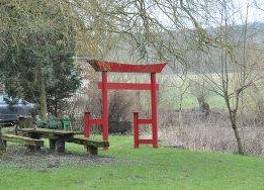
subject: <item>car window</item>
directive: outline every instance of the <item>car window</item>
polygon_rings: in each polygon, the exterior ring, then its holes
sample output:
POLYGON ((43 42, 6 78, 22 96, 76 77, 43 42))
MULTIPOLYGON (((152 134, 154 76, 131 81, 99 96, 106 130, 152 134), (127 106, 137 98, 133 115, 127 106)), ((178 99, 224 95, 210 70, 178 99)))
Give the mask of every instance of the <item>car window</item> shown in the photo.
MULTIPOLYGON (((8 100, 10 100, 8 96, 4 94, 0 94, 0 104, 1 106, 6 105, 8 104, 8 100)), ((14 101, 14 105, 12 106, 21 105, 21 104, 24 105, 31 104, 27 101, 22 99, 17 99, 14 101)))
POLYGON ((25 100, 21 100, 21 99, 17 102, 20 104, 25 104, 23 105, 28 104, 29 104, 29 102, 25 100))
POLYGON ((4 98, 4 96, 2 95, 0 95, 0 104, 4 104, 5 103, 4 98))

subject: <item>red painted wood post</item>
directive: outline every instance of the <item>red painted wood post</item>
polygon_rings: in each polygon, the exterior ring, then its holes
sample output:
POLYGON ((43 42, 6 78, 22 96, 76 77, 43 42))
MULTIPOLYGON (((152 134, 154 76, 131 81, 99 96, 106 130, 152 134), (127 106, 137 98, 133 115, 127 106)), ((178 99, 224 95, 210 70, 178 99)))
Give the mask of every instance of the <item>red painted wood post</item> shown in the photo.
POLYGON ((138 118, 138 114, 139 116, 138 112, 134 112, 134 129, 133 127, 134 131, 134 148, 138 148, 139 146, 139 129, 138 118))
POLYGON ((108 100, 107 83, 107 73, 108 72, 104 71, 102 73, 102 121, 103 119, 102 126, 103 130, 102 134, 103 138, 104 141, 108 141, 108 114, 109 116, 108 111, 108 100))
POLYGON ((102 135, 104 141, 108 141, 108 132, 109 128, 108 119, 109 114, 108 107, 109 103, 108 102, 108 90, 151 90, 151 119, 138 119, 138 113, 134 115, 134 131, 135 131, 134 135, 135 147, 137 147, 141 144, 153 144, 153 147, 158 147, 158 137, 157 114, 157 94, 158 86, 156 83, 156 73, 160 73, 166 64, 166 63, 155 64, 137 65, 126 64, 113 62, 104 61, 96 60, 88 60, 89 64, 96 70, 94 71, 102 72, 102 82, 98 84, 98 87, 102 89, 102 116, 101 120, 88 120, 89 124, 88 126, 99 123, 102 124, 102 128, 103 130, 102 135), (107 72, 130 72, 143 73, 147 73, 151 74, 151 84, 133 83, 107 83, 107 72), (152 124, 152 139, 139 139, 139 124, 148 124, 148 123, 152 124))
POLYGON ((156 148, 158 147, 158 134, 157 117, 157 96, 156 79, 156 73, 151 73, 151 105, 152 129, 152 139, 153 147, 156 148))
POLYGON ((84 136, 88 138, 90 135, 90 127, 89 122, 90 116, 90 112, 85 112, 84 115, 83 119, 84 127, 84 136))

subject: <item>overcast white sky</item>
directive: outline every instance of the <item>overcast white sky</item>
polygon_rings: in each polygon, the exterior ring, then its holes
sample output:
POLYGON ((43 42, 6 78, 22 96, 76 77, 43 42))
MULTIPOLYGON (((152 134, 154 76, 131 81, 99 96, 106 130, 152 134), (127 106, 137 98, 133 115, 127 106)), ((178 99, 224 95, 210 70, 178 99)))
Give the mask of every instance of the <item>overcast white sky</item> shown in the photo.
MULTIPOLYGON (((248 12, 248 22, 264 22, 264 4, 264 0, 232 0, 233 3, 232 12, 228 13, 233 15, 232 16, 230 22, 235 22, 236 24, 240 24, 245 23, 246 18, 247 14, 247 8, 249 5, 248 12), (263 9, 263 10, 258 9, 255 4, 256 1, 258 2, 258 6, 263 9)), ((162 11, 157 8, 152 8, 154 9, 150 10, 150 14, 155 17, 162 23, 171 29, 174 28, 174 24, 171 21, 162 11)), ((219 26, 220 21, 221 17, 220 13, 222 9, 220 3, 221 2, 217 2, 220 4, 214 6, 210 8, 210 13, 213 18, 214 16, 214 19, 210 21, 209 26, 219 26)), ((191 28, 193 27, 193 24, 189 21, 186 20, 186 27, 191 28)), ((205 22, 205 18, 201 18, 200 22, 205 22)), ((199 15, 203 15, 202 11, 199 15)), ((197 11, 199 11, 199 8, 197 8, 197 11)), ((169 9, 166 11, 170 11, 169 9)))
MULTIPOLYGON (((243 17, 244 17, 245 20, 247 8, 248 2, 250 6, 248 14, 248 21, 251 22, 260 21, 264 21, 264 11, 262 11, 256 8, 256 6, 254 4, 254 0, 234 0, 234 6, 240 9, 243 17)), ((257 0, 258 5, 259 7, 264 9, 264 0, 257 0)))

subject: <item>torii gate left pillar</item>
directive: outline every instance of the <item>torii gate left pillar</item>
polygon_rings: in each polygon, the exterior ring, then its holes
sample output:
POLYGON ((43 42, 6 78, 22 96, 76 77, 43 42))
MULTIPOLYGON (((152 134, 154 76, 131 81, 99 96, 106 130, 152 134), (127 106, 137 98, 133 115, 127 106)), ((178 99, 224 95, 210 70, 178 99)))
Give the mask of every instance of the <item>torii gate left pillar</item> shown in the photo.
POLYGON ((101 96, 102 102, 102 118, 98 119, 92 119, 90 116, 90 112, 86 112, 85 111, 83 121, 84 119, 84 128, 83 132, 85 137, 89 137, 91 133, 91 127, 94 126, 102 126, 102 136, 104 141, 108 141, 108 134, 109 126, 108 117, 109 113, 108 108, 108 98, 107 79, 107 71, 102 71, 102 80, 101 84, 102 94, 101 92, 102 98, 101 96))
POLYGON ((109 114, 108 107, 108 90, 150 90, 151 94, 151 118, 139 119, 138 112, 134 112, 134 129, 133 127, 134 135, 134 147, 138 148, 140 144, 151 144, 155 147, 158 147, 158 137, 157 114, 157 95, 158 85, 156 82, 156 73, 160 72, 166 64, 140 65, 136 65, 124 64, 102 61, 91 60, 87 62, 89 62, 93 67, 96 71, 102 71, 102 82, 99 82, 98 86, 102 91, 102 118, 98 119, 90 119, 90 112, 85 112, 84 117, 84 136, 89 138, 91 131, 91 126, 102 126, 102 136, 104 141, 108 141, 108 133, 109 125, 108 118, 109 114), (150 73, 150 83, 114 83, 108 82, 107 77, 107 72, 131 72, 150 73), (151 125, 152 139, 139 139, 139 124, 150 124, 151 125))
POLYGON ((102 124, 103 130, 102 134, 103 138, 104 141, 108 141, 108 132, 109 126, 108 118, 109 114, 108 103, 108 97, 107 80, 107 73, 108 72, 104 71, 102 73, 102 121, 103 119, 102 124))

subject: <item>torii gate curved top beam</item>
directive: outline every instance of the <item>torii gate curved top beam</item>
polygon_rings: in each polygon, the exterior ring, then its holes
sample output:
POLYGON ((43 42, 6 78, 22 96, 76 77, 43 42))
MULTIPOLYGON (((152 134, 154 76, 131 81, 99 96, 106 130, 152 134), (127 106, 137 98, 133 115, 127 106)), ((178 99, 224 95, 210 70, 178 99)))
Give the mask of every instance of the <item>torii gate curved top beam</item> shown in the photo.
POLYGON ((151 64, 147 64, 141 65, 143 64, 128 64, 113 62, 105 61, 93 60, 89 60, 88 63, 93 67, 95 71, 102 72, 104 71, 109 72, 119 72, 144 73, 160 73, 166 64, 167 63, 151 64))
POLYGON ((158 147, 158 138, 157 115, 157 94, 158 84, 156 84, 156 73, 160 73, 164 67, 165 67, 166 63, 153 64, 139 65, 127 64, 114 62, 94 60, 88 60, 87 62, 96 70, 94 71, 102 72, 102 82, 99 82, 98 87, 100 89, 102 89, 102 118, 98 119, 90 119, 90 112, 85 112, 84 117, 84 136, 89 138, 90 132, 90 127, 93 125, 101 125, 103 130, 102 134, 104 142, 108 140, 108 90, 151 90, 151 119, 139 119, 137 111, 134 114, 134 147, 137 148, 141 144, 151 144, 155 147, 158 147), (116 72, 139 73, 150 73, 150 84, 142 83, 112 83, 107 82, 107 72, 116 72), (152 139, 139 139, 139 124, 152 124, 152 139))

